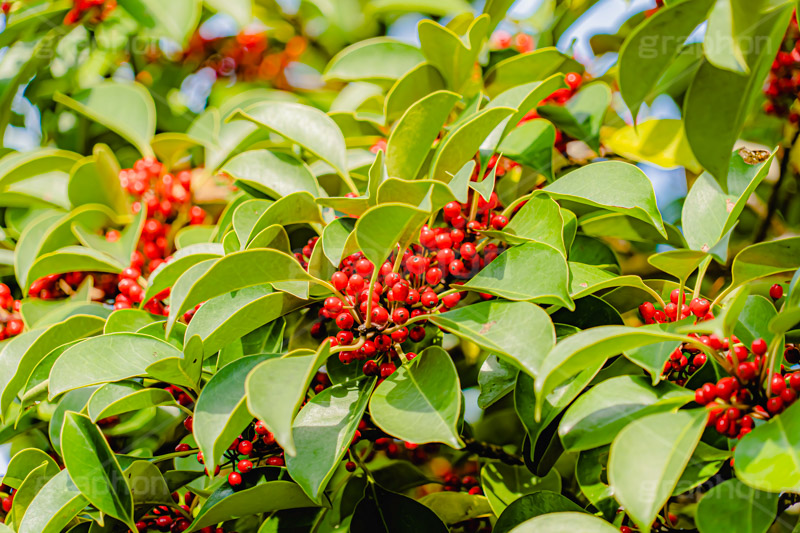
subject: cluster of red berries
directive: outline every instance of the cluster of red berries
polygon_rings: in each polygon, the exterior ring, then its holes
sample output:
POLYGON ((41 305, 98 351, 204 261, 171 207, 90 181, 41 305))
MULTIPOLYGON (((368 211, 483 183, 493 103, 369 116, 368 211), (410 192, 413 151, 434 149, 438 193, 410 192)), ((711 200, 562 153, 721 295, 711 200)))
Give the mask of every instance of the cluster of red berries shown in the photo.
MULTIPOLYGON (((191 507, 196 498, 194 494, 190 492, 186 492, 182 497, 176 492, 171 495, 177 507, 173 507, 166 505, 160 505, 155 507, 146 515, 135 523, 136 528, 138 533, 150 531, 155 531, 175 533, 180 533, 188 530, 191 524, 191 519, 186 517, 191 517, 191 507)), ((210 527, 199 530, 205 533, 214 533, 215 528, 210 527)))
MULTIPOLYGON (((2 508, 3 515, 6 515, 11 511, 16 490, 4 484, 0 485, 0 504, 2 508)), ((0 519, 0 523, 5 523, 5 516, 0 519)))
POLYGON ((0 340, 18 336, 24 329, 24 323, 19 313, 21 301, 13 299, 10 288, 6 284, 0 283, 0 340))
POLYGON ((788 117, 791 122, 796 123, 800 120, 800 115, 792 110, 800 85, 800 31, 794 14, 791 23, 785 35, 779 51, 773 62, 769 76, 764 89, 764 93, 767 99, 763 110, 768 114, 784 117, 788 117))
MULTIPOLYGON (((668 532, 675 531, 675 527, 678 522, 678 516, 672 513, 667 513, 665 517, 658 517, 651 526, 651 531, 656 532, 668 532)), ((640 531, 634 527, 623 525, 620 528, 620 533, 634 533, 640 531)), ((627 523, 627 515, 624 519, 627 523)), ((617 512, 623 512, 621 510, 617 512)))
POLYGON ((527 33, 519 32, 512 36, 508 31, 498 30, 492 34, 490 42, 491 48, 497 50, 505 50, 513 47, 513 49, 520 53, 526 53, 535 49, 535 43, 533 37, 527 33))
POLYGON ((63 21, 65 25, 71 25, 79 22, 86 17, 94 24, 106 19, 117 6, 117 0, 74 0, 73 6, 66 15, 63 21))
POLYGON ((670 302, 664 305, 663 310, 656 308, 654 304, 650 302, 644 302, 639 307, 639 313, 645 324, 663 323, 672 322, 685 319, 693 315, 700 321, 710 320, 714 318, 713 313, 710 312, 711 305, 709 301, 703 298, 693 298, 688 306, 686 303, 686 293, 681 294, 678 288, 670 293, 670 302))
POLYGON ((318 235, 310 238, 300 251, 293 253, 298 262, 302 265, 304 269, 308 270, 308 263, 310 260, 314 249, 319 239, 318 235))
POLYGON ((294 36, 285 43, 269 39, 266 31, 259 28, 248 28, 231 37, 206 37, 201 30, 194 34, 184 55, 183 61, 198 68, 212 68, 218 77, 229 78, 235 77, 245 81, 269 80, 275 87, 289 90, 290 86, 283 72, 289 64, 297 60, 307 49, 307 40, 301 36, 294 36))

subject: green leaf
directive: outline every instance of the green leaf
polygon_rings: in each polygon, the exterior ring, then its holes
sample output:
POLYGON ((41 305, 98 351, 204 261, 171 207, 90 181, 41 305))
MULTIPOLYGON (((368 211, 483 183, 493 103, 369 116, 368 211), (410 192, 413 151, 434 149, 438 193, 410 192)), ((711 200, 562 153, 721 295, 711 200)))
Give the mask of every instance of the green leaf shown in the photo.
POLYGON ((145 388, 135 381, 124 381, 117 383, 111 383, 101 386, 91 397, 87 406, 87 413, 93 422, 112 416, 160 405, 175 405, 175 401, 170 392, 160 388, 145 388))
POLYGON ((214 472, 218 460, 231 444, 251 422, 253 417, 248 410, 246 400, 245 380, 250 371, 259 364, 273 355, 267 354, 241 357, 218 370, 206 384, 197 400, 193 425, 193 433, 196 441, 204 456, 205 463, 209 472, 214 472))
POLYGON ((513 466, 497 462, 485 464, 481 470, 481 484, 495 515, 499 516, 511 503, 525 495, 543 490, 547 490, 558 493, 561 489, 561 479, 557 471, 553 469, 544 477, 533 476, 524 466, 513 466))
POLYGON ((779 415, 774 417, 764 424, 757 427, 738 442, 735 452, 734 463, 737 477, 745 484, 759 490, 776 493, 796 490, 800 483, 800 441, 800 420, 798 404, 793 404, 779 415))
MULTIPOLYGON (((73 94, 71 98, 57 91, 53 97, 55 101, 95 121, 121 136, 136 147, 143 156, 153 155, 150 143, 155 133, 156 123, 155 105, 148 91, 140 84, 133 82, 116 82, 108 81, 73 94), (119 103, 125 101, 125 106, 119 103)), ((182 2, 196 0, 180 0, 175 2, 176 5, 182 2)), ((137 2, 154 0, 133 0, 137 2)), ((163 9, 157 9, 158 12, 163 13, 163 9)))
POLYGON ((596 82, 587 85, 582 88, 562 106, 555 106, 547 105, 539 108, 539 114, 552 122, 558 128, 574 138, 584 141, 597 152, 600 146, 599 135, 603 121, 611 100, 611 89, 604 82, 596 82))
POLYGON ((182 353, 169 343, 150 336, 134 333, 113 333, 88 339, 69 348, 58 359, 51 370, 49 382, 49 393, 51 399, 64 392, 82 387, 116 381, 144 375, 147 367, 156 361, 170 357, 180 357, 182 353))
POLYGON ((438 70, 428 63, 423 63, 408 71, 396 81, 385 97, 384 112, 387 122, 393 121, 404 113, 416 102, 432 93, 445 89, 445 82, 438 70))
POLYGON ((745 59, 751 73, 745 75, 716 67, 705 58, 700 65, 687 92, 683 108, 686 133, 693 151, 701 165, 716 178, 723 179, 728 173, 730 154, 756 98, 761 97, 762 86, 784 35, 793 6, 787 5, 768 12, 755 14, 751 22, 738 38, 752 42, 760 42, 761 46, 750 46, 745 59))
POLYGON ((396 80, 423 62, 425 58, 419 48, 397 40, 386 37, 378 37, 361 41, 342 50, 331 59, 323 74, 324 79, 331 81, 367 81, 378 82, 390 80, 396 80))
POLYGON ((685 283, 688 278, 708 256, 707 252, 692 250, 679 249, 677 250, 670 250, 649 256, 646 261, 660 270, 677 278, 685 283))
POLYGON ((584 512, 582 508, 560 494, 550 491, 542 490, 537 492, 523 496, 509 504, 499 516, 492 531, 496 533, 508 533, 515 526, 531 518, 552 513, 565 512, 584 512))
POLYGON ((151 275, 143 297, 143 302, 147 302, 153 297, 165 289, 171 287, 183 273, 193 266, 204 261, 221 257, 224 253, 222 245, 209 243, 191 245, 174 253, 172 261, 163 264, 156 269, 151 275))
POLYGON ((517 110, 509 107, 494 107, 484 109, 476 113, 450 131, 438 145, 431 162, 430 179, 449 182, 449 175, 455 174, 459 170, 471 159, 475 156, 484 140, 501 122, 513 114, 517 110))
POLYGON ((480 390, 480 394, 477 400, 478 405, 481 409, 485 409, 513 390, 516 383, 519 370, 517 367, 507 362, 503 359, 499 359, 495 354, 490 354, 484 361, 480 368, 477 379, 480 390))
POLYGON ((50 463, 46 462, 39 465, 30 472, 18 488, 14 493, 12 508, 6 517, 6 523, 19 524, 33 499, 36 495, 47 482, 60 472, 60 468, 51 459, 50 463))
POLYGON ((248 151, 235 156, 225 163, 221 170, 245 185, 275 199, 296 192, 306 191, 315 196, 320 196, 321 192, 318 182, 308 166, 293 156, 285 153, 261 149, 248 151))
POLYGON ((320 241, 325 257, 334 265, 338 266, 345 257, 359 250, 353 232, 355 225, 356 219, 345 217, 340 217, 329 223, 324 229, 320 241))
POLYGON ((133 498, 122 471, 113 452, 102 433, 87 416, 72 412, 67 412, 61 436, 62 453, 66 467, 72 479, 83 495, 99 510, 124 522, 128 525, 133 525, 133 498))
POLYGON ((475 63, 487 34, 489 23, 489 16, 479 16, 472 21, 463 39, 449 29, 431 20, 422 20, 418 25, 418 32, 422 53, 430 64, 437 68, 447 82, 451 89, 458 91, 467 80, 473 72, 475 63))
POLYGON ((136 19, 139 24, 150 31, 154 36, 167 38, 182 46, 187 44, 192 33, 196 28, 202 13, 202 0, 176 0, 165 5, 156 0, 120 0, 121 6, 136 19))
POLYGON ((510 533, 572 533, 579 531, 582 533, 618 533, 619 528, 612 525, 599 518, 586 513, 570 512, 556 512, 539 516, 524 522, 510 531, 510 533))
POLYGON ((567 410, 559 425, 559 435, 566 451, 576 451, 587 450, 610 443, 621 429, 631 421, 654 413, 673 411, 694 399, 694 392, 664 381, 654 388, 647 377, 623 375, 602 382, 578 398, 567 410))
POLYGON ((241 28, 247 26, 252 20, 253 3, 252 0, 205 0, 205 4, 209 7, 218 12, 227 14, 234 18, 241 28))
POLYGON ((104 254, 112 258, 119 264, 124 265, 129 264, 132 254, 136 250, 146 218, 146 210, 141 210, 127 227, 123 229, 118 240, 111 242, 107 241, 104 235, 99 235, 89 232, 84 228, 73 223, 72 230, 76 237, 80 240, 82 244, 88 248, 104 254))
POLYGON ((706 251, 713 247, 734 227, 751 195, 768 174, 774 155, 764 151, 749 151, 741 149, 731 155, 729 168, 725 178, 718 181, 707 172, 698 177, 687 194, 682 213, 682 226, 687 242, 692 249, 706 251))
POLYGON ((471 11, 470 5, 464 0, 372 0, 369 5, 370 9, 377 13, 395 13, 399 12, 424 13, 436 16, 443 16, 456 14, 471 11))
POLYGON ((697 508, 695 521, 701 533, 766 533, 775 519, 779 494, 763 492, 752 488, 734 478, 717 485, 704 494, 697 508))
POLYGON ((131 490, 135 506, 147 504, 161 503, 164 504, 174 504, 168 484, 157 465, 145 460, 134 462, 125 469, 124 473, 127 483, 131 490))
POLYGON ((575 468, 575 478, 582 492, 595 507, 602 512, 606 519, 613 520, 619 507, 618 502, 614 499, 613 490, 608 484, 607 477, 607 466, 609 445, 579 453, 575 468))
POLYGON ((666 237, 666 231, 658 208, 652 183, 643 171, 631 164, 617 161, 607 161, 587 165, 569 173, 546 187, 544 191, 557 200, 566 200, 625 214, 650 224, 666 237))
POLYGON ((610 138, 604 140, 604 144, 615 153, 634 161, 654 164, 665 168, 684 167, 695 173, 700 173, 702 169, 691 150, 684 129, 682 121, 677 119, 651 119, 634 126, 624 126, 613 133, 610 138))
POLYGON ((447 91, 437 91, 416 102, 407 110, 396 124, 393 129, 387 145, 386 164, 389 176, 407 179, 414 179, 418 174, 428 156, 434 141, 437 139, 451 110, 460 97, 455 93, 447 91))
POLYGON ((176 321, 183 313, 197 304, 230 292, 252 286, 285 281, 303 281, 320 282, 305 272, 294 257, 279 251, 264 249, 254 249, 229 254, 219 260, 210 260, 197 264, 185 271, 175 283, 171 291, 170 314, 167 323, 167 332, 173 328, 176 321))
POLYGON ((291 481, 277 480, 273 481, 261 481, 254 486, 238 490, 225 483, 215 490, 200 509, 191 527, 190 532, 236 518, 288 509, 311 507, 316 506, 303 492, 299 486, 291 481))
POLYGON ((35 448, 27 448, 16 453, 9 461, 2 479, 3 484, 15 489, 19 489, 27 476, 36 468, 44 464, 52 465, 58 472, 58 466, 54 459, 43 451, 35 448))
POLYGON ((572 58, 560 52, 554 47, 545 47, 531 52, 516 55, 498 62, 487 71, 484 77, 485 83, 485 89, 489 97, 493 98, 499 94, 513 87, 539 80, 544 80, 556 73, 583 72, 583 66, 572 58))
POLYGON ((679 335, 645 327, 611 326, 601 326, 582 331, 560 341, 544 358, 539 369, 535 385, 537 420, 541 412, 541 407, 545 397, 556 387, 585 368, 591 367, 598 362, 631 349, 667 340, 686 341, 686 337, 679 335))
POLYGON ((622 97, 631 111, 633 117, 637 117, 639 109, 656 87, 663 74, 682 49, 684 43, 689 36, 704 19, 714 0, 685 0, 672 3, 660 9, 638 26, 625 40, 619 52, 619 84, 622 97))
POLYGON ((14 342, 7 343, 0 353, 0 389, 3 393, 0 397, 0 409, 4 414, 28 381, 37 365, 53 350, 64 344, 102 331, 105 320, 96 316, 82 315, 76 315, 42 330, 33 330, 30 334, 17 337, 14 342))
POLYGON ((428 347, 409 363, 402 365, 376 388, 370 400, 369 409, 373 422, 385 432, 404 441, 419 444, 440 442, 457 449, 464 447, 457 428, 461 406, 461 393, 458 374, 449 354, 439 347, 428 347))
POLYGON ((407 496, 388 491, 375 484, 369 484, 363 499, 355 507, 350 524, 350 533, 415 533, 419 532, 434 533, 446 533, 450 531, 431 509, 407 496))
POLYGON ((577 263, 570 261, 569 266, 571 278, 570 281, 570 295, 575 300, 608 288, 617 287, 631 287, 641 289, 642 291, 649 292, 645 283, 637 276, 632 275, 624 276, 616 276, 603 269, 582 263, 577 263))
POLYGON ((382 204, 371 208, 359 218, 355 225, 355 236, 359 247, 366 258, 379 268, 395 249, 398 243, 403 243, 412 237, 428 217, 429 212, 408 205, 391 203, 393 204, 382 204))
POLYGON ((496 149, 506 157, 518 163, 527 166, 546 177, 548 182, 553 180, 553 147, 555 142, 556 130, 552 123, 543 119, 530 120, 510 131, 496 149))
POLYGON ((574 309, 574 305, 568 293, 568 271, 566 259, 558 250, 546 244, 535 242, 530 242, 507 249, 462 286, 467 289, 479 292, 484 292, 514 301, 527 300, 542 303, 558 305, 574 309), (532 279, 529 274, 532 270, 541 274, 532 279))
POLYGON ((800 267, 800 237, 792 237, 773 241, 754 244, 743 249, 734 258, 732 268, 732 286, 737 286, 753 280, 780 273, 792 271, 800 267))
POLYGON ((39 491, 29 506, 18 528, 18 533, 60 533, 84 508, 88 503, 87 499, 83 496, 78 488, 73 482, 67 470, 63 470, 54 477, 39 491))
POLYGON ((274 435, 276 440, 286 451, 287 455, 296 455, 296 450, 292 433, 292 422, 306 397, 311 381, 319 368, 330 354, 329 343, 323 343, 316 353, 283 357, 268 360, 253 369, 247 377, 247 404, 250 411, 258 418, 263 421, 265 425, 274 435))
POLYGON ((750 346, 755 339, 759 338, 763 338, 769 346, 776 334, 770 331, 769 324, 774 319, 777 314, 774 304, 765 297, 757 295, 751 295, 746 297, 746 302, 738 315, 737 322, 735 326, 734 333, 746 346, 750 346))
POLYGON ((474 495, 462 492, 456 492, 442 491, 428 494, 417 500, 422 504, 434 511, 439 518, 446 524, 455 524, 487 515, 491 513, 491 508, 486 497, 478 495, 474 495))
POLYGON ((534 304, 527 302, 512 302, 498 300, 483 302, 459 308, 440 314, 430 315, 430 322, 459 337, 469 340, 509 361, 532 376, 536 375, 544 355, 555 345, 555 329, 546 312, 534 304))
POLYGON ((95 250, 80 246, 68 246, 52 252, 42 255, 32 264, 27 276, 26 291, 33 281, 51 274, 60 274, 73 271, 86 272, 101 272, 118 273, 125 267, 111 256, 95 250))
POLYGON ((107 206, 113 211, 119 213, 129 213, 130 207, 126 192, 122 189, 119 178, 120 166, 110 148, 103 144, 96 144, 93 149, 93 156, 84 160, 86 164, 77 164, 72 170, 68 186, 68 191, 70 202, 73 206, 79 206, 87 204, 99 204, 107 206))
POLYGON ((671 495, 701 437, 707 421, 707 413, 704 408, 691 411, 653 414, 630 423, 618 434, 611 446, 608 469, 608 477, 617 499, 641 530, 648 533, 654 520, 671 495))
POLYGON ((61 433, 67 412, 82 412, 86 406, 91 396, 98 387, 87 387, 84 388, 68 391, 59 401, 50 421, 48 431, 48 435, 55 451, 60 454, 61 450, 61 433))
POLYGON ((299 145, 333 167, 352 191, 356 193, 356 189, 350 178, 347 167, 345 139, 335 122, 321 111, 312 107, 296 103, 278 102, 262 102, 249 107, 245 111, 237 110, 226 120, 244 119, 280 135, 289 141, 299 145))
POLYGON ((304 406, 295 419, 292 429, 293 437, 297 452, 296 456, 286 455, 286 461, 289 472, 292 477, 314 501, 320 501, 324 489, 351 443, 356 430, 366 409, 368 401, 374 385, 374 379, 361 379, 331 386, 315 396, 304 406))
POLYGON ((579 221, 582 231, 585 235, 593 237, 612 237, 637 242, 669 244, 674 247, 688 247, 680 231, 671 224, 665 223, 667 237, 661 234, 651 224, 623 214, 605 211, 595 211, 581 217, 579 221))

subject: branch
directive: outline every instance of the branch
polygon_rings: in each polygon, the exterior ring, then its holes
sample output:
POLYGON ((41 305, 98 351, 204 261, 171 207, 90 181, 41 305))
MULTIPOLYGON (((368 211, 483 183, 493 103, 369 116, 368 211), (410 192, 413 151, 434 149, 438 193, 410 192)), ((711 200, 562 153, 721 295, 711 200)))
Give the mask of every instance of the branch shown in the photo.
POLYGON ((506 464, 513 465, 524 465, 522 457, 506 452, 501 446, 484 442, 478 441, 472 438, 463 438, 465 445, 465 449, 484 458, 497 459, 506 464))
POLYGON ((789 161, 791 152, 800 135, 800 128, 794 134, 790 143, 784 150, 780 162, 780 173, 776 182, 771 192, 767 207, 767 213, 754 239, 754 243, 760 242, 764 240, 771 224, 772 219, 776 211, 780 194, 779 193, 784 179, 789 170, 789 161))

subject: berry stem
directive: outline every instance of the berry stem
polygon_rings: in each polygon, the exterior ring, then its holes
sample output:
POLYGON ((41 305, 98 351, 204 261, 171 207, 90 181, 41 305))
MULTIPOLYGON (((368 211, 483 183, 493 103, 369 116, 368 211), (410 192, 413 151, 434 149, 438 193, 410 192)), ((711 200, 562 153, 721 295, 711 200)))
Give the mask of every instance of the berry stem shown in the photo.
POLYGON ((777 208, 780 195, 781 188, 786 175, 792 172, 789 163, 792 149, 800 136, 800 129, 796 129, 788 146, 784 146, 780 162, 780 172, 770 194, 767 206, 767 212, 755 236, 754 243, 761 242, 765 239, 777 208))
POLYGON ((373 302, 373 291, 374 285, 380 273, 380 269, 378 265, 373 265, 373 271, 370 280, 368 288, 367 309, 365 325, 367 329, 371 326, 371 318, 373 302))

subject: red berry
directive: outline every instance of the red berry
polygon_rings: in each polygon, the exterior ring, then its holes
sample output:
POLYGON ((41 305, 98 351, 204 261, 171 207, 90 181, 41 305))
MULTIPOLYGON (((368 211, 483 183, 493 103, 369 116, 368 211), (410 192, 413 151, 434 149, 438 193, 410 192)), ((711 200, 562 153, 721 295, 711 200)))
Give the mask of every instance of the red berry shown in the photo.
POLYGON ((698 317, 702 317, 706 315, 710 308, 710 303, 708 300, 700 298, 694 298, 691 302, 690 307, 692 314, 698 317))
POLYGON ((354 321, 353 317, 351 316, 349 312, 342 312, 337 315, 335 320, 336 324, 340 329, 345 330, 352 328, 354 321))
POLYGON ((440 268, 436 267, 432 267, 427 270, 425 277, 428 284, 432 287, 438 285, 441 280, 443 276, 443 272, 440 268))
POLYGON ((425 271, 426 263, 423 257, 417 255, 413 255, 406 260, 405 265, 406 269, 411 273, 417 275, 421 275, 425 271))
MULTIPOLYGON (((670 300, 672 304, 677 304, 681 294, 679 289, 675 289, 671 292, 670 296, 670 300)), ((686 299, 686 296, 685 291, 682 295, 682 302, 680 303, 685 303, 686 299)))
POLYGON ((389 318, 388 312, 385 308, 381 307, 377 307, 372 309, 371 317, 373 322, 378 325, 383 325, 387 323, 389 318))
POLYGON ((420 326, 416 326, 411 329, 409 335, 413 342, 421 342, 425 338, 426 334, 424 327, 420 326))
POLYGON ((719 381, 717 385, 717 389, 716 393, 718 397, 726 401, 729 399, 732 394, 738 387, 738 385, 735 378, 729 377, 727 378, 723 378, 719 381))
POLYGON ((779 397, 772 397, 767 402, 767 408, 768 412, 772 414, 776 414, 780 412, 783 408, 783 400, 779 397))
POLYGON ((172 518, 169 516, 161 516, 156 519, 156 525, 160 528, 165 528, 169 527, 172 523, 172 518))
POLYGON ((242 483, 242 479, 241 475, 237 472, 231 472, 228 476, 228 482, 231 486, 235 487, 241 484, 242 483))
POLYGON ((364 287, 365 283, 364 278, 358 274, 354 274, 349 277, 348 283, 348 287, 356 293, 360 292, 364 287))
POLYGON ((138 268, 132 267, 127 267, 118 275, 122 278, 126 278, 134 280, 138 280, 138 278, 142 275, 138 268))
POLYGON ((183 424, 186 430, 190 432, 190 434, 193 430, 193 418, 194 417, 190 416, 185 419, 183 424))
POLYGON ((457 202, 453 201, 446 204, 443 209, 444 213, 447 218, 452 218, 457 216, 461 214, 461 205, 457 202))
POLYGON ((384 363, 380 365, 380 374, 383 379, 391 375, 396 370, 396 366, 392 363, 384 363))
POLYGON ((443 297, 442 300, 443 304, 448 308, 452 308, 456 306, 459 302, 461 298, 460 293, 452 293, 443 297))
POLYGON ((707 357, 704 353, 699 353, 694 356, 692 360, 692 364, 693 366, 698 368, 705 364, 707 357))
POLYGON ((655 312, 655 308, 652 302, 644 302, 638 308, 641 318, 646 321, 653 319, 655 312))
POLYGON ((362 368, 363 373, 366 375, 375 375, 379 374, 379 368, 377 362, 371 359, 365 362, 362 368))
POLYGON ((497 230, 502 230, 508 223, 508 219, 504 216, 498 215, 492 218, 491 223, 492 227, 497 230))
POLYGON ((269 457, 267 460, 267 464, 271 466, 284 466, 285 463, 283 457, 274 456, 273 457, 269 457))
POLYGON ((770 287, 769 292, 770 296, 773 300, 777 300, 781 298, 783 295, 783 287, 779 284, 775 284, 770 287))
POLYGON ((789 384, 792 389, 796 391, 800 391, 800 372, 795 372, 789 376, 789 384))
POLYGON ((248 455, 252 452, 253 448, 252 442, 246 440, 242 440, 238 445, 237 449, 239 454, 244 455, 248 455))
POLYGON ((437 305, 439 301, 438 295, 432 291, 427 291, 421 295, 421 301, 424 307, 429 308, 433 307, 437 305))
POLYGON ((770 386, 771 384, 771 391, 773 395, 780 395, 786 388, 786 384, 785 379, 782 375, 775 373, 771 379, 770 386))
POLYGON ((783 400, 785 405, 791 405, 797 399, 797 393, 793 389, 789 388, 782 391, 780 395, 781 399, 783 400))
POLYGON ((753 341, 751 345, 751 351, 756 355, 764 355, 767 350, 767 344, 765 340, 761 338, 758 338, 753 341))
POLYGON ((332 275, 331 280, 332 284, 336 290, 340 291, 344 290, 347 285, 348 280, 347 276, 344 272, 338 271, 332 275))
POLYGON ((249 460, 244 459, 246 460, 240 460, 237 465, 238 470, 243 473, 246 473, 251 471, 253 467, 253 463, 249 460))
POLYGON ((356 264, 355 268, 358 273, 359 274, 364 277, 370 276, 374 268, 372 262, 367 259, 360 259, 356 264))
POLYGON ((392 332, 391 337, 392 341, 399 343, 403 343, 408 337, 409 333, 408 328, 404 327, 399 329, 392 332))
POLYGON ((346 470, 349 472, 354 472, 356 469, 356 464, 352 461, 348 461, 345 465, 346 470))
MULTIPOLYGON (((746 362, 741 362, 738 366, 738 374, 743 381, 748 381, 754 378, 756 374, 756 370, 750 362, 744 361, 746 362)), ((722 397, 721 393, 719 397, 722 397)))
POLYGON ((398 307, 392 314, 392 320, 397 324, 404 324, 408 320, 409 316, 408 310, 402 307, 398 307))
POLYGON ((791 345, 787 346, 784 352, 784 357, 788 363, 793 364, 797 364, 800 360, 800 350, 795 346, 791 345))

